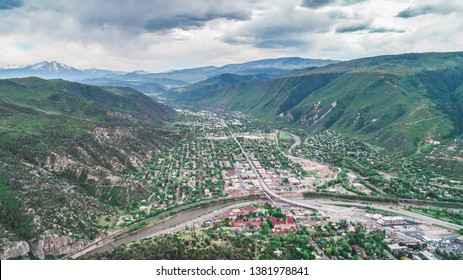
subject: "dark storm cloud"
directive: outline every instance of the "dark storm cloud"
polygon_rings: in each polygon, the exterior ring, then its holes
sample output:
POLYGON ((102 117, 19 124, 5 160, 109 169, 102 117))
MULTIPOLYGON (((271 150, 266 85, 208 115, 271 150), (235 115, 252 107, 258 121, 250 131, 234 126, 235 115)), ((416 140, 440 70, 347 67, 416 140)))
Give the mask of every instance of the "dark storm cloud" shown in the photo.
POLYGON ((249 19, 253 9, 252 5, 248 1, 240 0, 233 1, 225 0, 197 0, 193 1, 185 0, 168 1, 162 0, 152 0, 148 1, 138 0, 92 0, 78 1, 62 0, 58 1, 46 0, 25 0, 29 5, 27 10, 46 11, 54 11, 60 14, 71 18, 85 30, 117 30, 117 32, 136 36, 141 33, 152 32, 164 32, 176 28, 188 30, 189 29, 203 26, 209 21, 220 18, 231 20, 244 20, 249 19))
POLYGON ((353 33, 363 31, 365 31, 369 33, 404 33, 405 31, 406 30, 392 28, 382 27, 373 26, 369 23, 359 23, 355 24, 347 24, 338 26, 335 31, 337 33, 353 33))
POLYGON ((10 9, 17 8, 23 5, 23 1, 21 0, 1 0, 0 5, 0 10, 6 10, 10 9))
POLYGON ((439 14, 446 15, 451 13, 454 12, 456 7, 450 3, 442 3, 444 4, 436 5, 421 5, 411 6, 406 9, 399 12, 396 16, 402 18, 410 18, 428 14, 439 14))
POLYGON ((258 48, 268 49, 281 48, 288 48, 292 47, 294 48, 298 47, 305 46, 308 44, 300 40, 294 39, 271 39, 269 40, 262 40, 254 43, 254 46, 258 48))
POLYGON ((338 26, 336 29, 336 33, 351 33, 361 31, 368 30, 369 26, 369 24, 355 24, 351 25, 346 25, 338 26))
POLYGON ((0 34, 1 48, 0 65, 15 64, 25 65, 40 60, 56 60, 83 68, 100 67, 120 69, 167 69, 221 64, 280 55, 300 56, 305 55, 331 57, 339 59, 384 53, 460 50, 463 43, 463 2, 459 0, 429 0, 417 1, 395 0, 179 0, 31 0, 0 0, 0 34), (405 20, 400 18, 411 18, 426 14, 436 14, 440 16, 430 16, 423 20, 405 20))
POLYGON ((249 19, 249 15, 245 12, 237 11, 238 12, 218 13, 210 13, 202 15, 180 15, 172 17, 166 18, 158 18, 149 20, 145 25, 145 29, 150 32, 161 32, 169 30, 174 28, 187 29, 195 28, 203 26, 208 22, 215 19, 222 18, 230 20, 244 20, 249 19))
POLYGON ((314 9, 317 9, 323 7, 332 5, 333 6, 348 6, 363 2, 367 0, 303 0, 301 4, 302 8, 303 7, 314 9))
POLYGON ((376 28, 371 28, 369 29, 369 33, 404 33, 405 31, 406 30, 392 28, 378 27, 376 28))
POLYGON ((248 21, 245 21, 237 27, 227 31, 221 38, 225 43, 236 45, 251 45, 257 48, 271 49, 288 48, 297 48, 307 45, 309 34, 320 33, 324 33, 329 31, 333 23, 329 16, 323 13, 318 13, 310 9, 295 9, 294 3, 289 2, 281 5, 274 9, 255 17, 248 21))
POLYGON ((336 1, 334 0, 303 0, 302 4, 300 4, 304 7, 316 9, 319 8, 332 4, 336 1))

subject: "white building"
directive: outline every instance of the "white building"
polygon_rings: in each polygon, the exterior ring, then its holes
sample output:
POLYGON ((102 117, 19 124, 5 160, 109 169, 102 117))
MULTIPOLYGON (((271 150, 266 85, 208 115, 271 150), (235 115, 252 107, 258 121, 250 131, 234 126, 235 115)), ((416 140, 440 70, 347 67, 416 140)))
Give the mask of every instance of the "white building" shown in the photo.
POLYGON ((405 219, 403 217, 399 216, 394 216, 392 217, 383 217, 377 220, 377 224, 378 223, 382 225, 400 225, 405 223, 405 219))

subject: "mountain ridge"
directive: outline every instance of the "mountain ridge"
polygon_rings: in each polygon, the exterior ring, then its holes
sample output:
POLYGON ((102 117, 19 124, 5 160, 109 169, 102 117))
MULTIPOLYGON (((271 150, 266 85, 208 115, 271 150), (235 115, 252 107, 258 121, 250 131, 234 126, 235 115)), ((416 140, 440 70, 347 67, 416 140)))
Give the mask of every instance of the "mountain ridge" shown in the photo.
POLYGON ((332 60, 309 59, 290 57, 292 58, 282 58, 258 60, 242 63, 224 65, 219 67, 213 66, 198 67, 194 68, 174 70, 166 72, 152 73, 141 70, 129 72, 94 69, 78 69, 68 65, 54 61, 50 62, 46 61, 23 67, 8 69, 9 68, 0 69, 0 78, 22 78, 32 76, 48 79, 63 79, 103 86, 133 86, 141 90, 145 93, 160 93, 164 92, 163 87, 167 89, 175 87, 181 87, 204 80, 219 75, 227 73, 232 74, 252 75, 253 74, 270 74, 274 77, 280 76, 295 69, 308 67, 321 66, 331 63, 339 62, 332 60))
MULTIPOLYGON (((186 95, 165 94, 164 96, 180 103, 190 103, 214 108, 243 111, 266 119, 271 122, 279 122, 302 128, 309 133, 332 129, 340 131, 386 148, 396 153, 412 154, 423 143, 441 140, 462 134, 463 110, 463 52, 446 53, 402 54, 358 59, 315 68, 297 70, 275 79, 265 81, 245 82, 206 91, 199 95, 182 100, 186 95)), ((187 91, 195 85, 184 88, 183 92, 187 91)), ((197 87, 194 92, 202 92, 197 87)))

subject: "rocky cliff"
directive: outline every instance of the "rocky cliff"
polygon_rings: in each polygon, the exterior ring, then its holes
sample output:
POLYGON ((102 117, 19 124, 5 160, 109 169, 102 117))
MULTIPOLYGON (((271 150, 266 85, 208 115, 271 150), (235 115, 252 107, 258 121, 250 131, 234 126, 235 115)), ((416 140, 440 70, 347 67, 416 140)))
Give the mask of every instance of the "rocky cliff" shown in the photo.
POLYGON ((88 245, 88 240, 81 240, 75 239, 65 236, 51 236, 44 239, 36 240, 32 240, 28 242, 22 241, 13 242, 9 242, 5 244, 3 253, 0 259, 9 259, 27 255, 31 253, 40 259, 45 259, 45 256, 50 255, 56 256, 68 254, 76 251, 88 245))

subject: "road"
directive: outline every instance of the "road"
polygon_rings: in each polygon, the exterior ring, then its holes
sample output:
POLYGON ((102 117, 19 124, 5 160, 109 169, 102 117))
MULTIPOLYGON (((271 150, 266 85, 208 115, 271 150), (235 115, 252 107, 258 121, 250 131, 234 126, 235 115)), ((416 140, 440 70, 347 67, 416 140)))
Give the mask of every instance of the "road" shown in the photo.
MULTIPOLYGON (((131 228, 143 222, 152 224, 140 230, 133 233, 127 234, 129 227, 124 228, 114 232, 93 242, 87 246, 78 251, 64 257, 66 259, 76 259, 83 256, 87 256, 96 253, 112 250, 116 247, 126 243, 144 238, 168 227, 189 221, 202 216, 212 211, 218 210, 228 206, 244 202, 242 201, 228 201, 204 207, 187 210, 170 217, 165 221, 153 223, 156 220, 166 216, 167 216, 175 210, 167 211, 155 216, 136 223, 131 226, 131 228), (115 237, 123 235, 120 239, 115 237)), ((186 206, 175 209, 177 211, 189 207, 187 204, 186 206)), ((249 200, 249 198, 243 198, 243 200, 249 200)))
POLYGON ((177 232, 186 228, 187 227, 191 227, 189 228, 200 226, 205 221, 223 213, 230 209, 238 208, 247 206, 251 204, 260 203, 265 203, 265 200, 253 200, 255 201, 241 202, 231 202, 219 204, 197 209, 190 210, 176 215, 144 228, 133 233, 129 234, 97 247, 95 247, 88 251, 72 258, 82 257, 80 256, 87 257, 99 253, 111 251, 117 247, 128 243, 159 235, 177 232))
POLYGON ((297 206, 305 208, 312 210, 323 210, 323 207, 320 205, 309 205, 311 204, 297 202, 283 197, 271 191, 260 175, 251 159, 248 154, 237 139, 236 136, 231 130, 228 126, 226 126, 229 130, 231 136, 237 144, 241 150, 252 170, 256 175, 258 181, 261 186, 262 190, 270 197, 277 200, 287 203, 291 205, 297 206))
MULTIPOLYGON (((432 224, 443 227, 449 228, 455 230, 463 229, 463 226, 458 225, 437 219, 406 210, 401 206, 396 204, 378 203, 372 202, 369 206, 377 209, 384 210, 396 213, 407 217, 412 218, 418 221, 432 224)), ((297 202, 306 201, 309 206, 315 205, 314 203, 319 205, 330 205, 334 204, 358 207, 365 207, 366 205, 364 204, 352 202, 353 203, 328 200, 320 200, 322 199, 312 200, 302 199, 297 202)), ((288 157, 293 160, 298 159, 302 159, 290 155, 293 148, 294 148, 301 144, 301 140, 298 136, 288 132, 284 132, 290 135, 295 139, 295 142, 288 151, 288 157)), ((333 212, 326 209, 323 211, 333 212)), ((384 192, 381 190, 383 194, 384 192)), ((323 208, 327 208, 326 206, 323 208)))
POLYGON ((390 203, 384 203, 372 202, 368 205, 360 203, 352 202, 333 201, 328 199, 306 199, 302 197, 291 197, 292 200, 304 203, 305 200, 308 205, 319 204, 324 205, 325 210, 321 210, 329 213, 329 205, 342 205, 356 207, 361 208, 369 206, 369 207, 381 210, 392 212, 398 215, 404 216, 419 222, 433 224, 438 226, 447 228, 455 230, 463 229, 463 226, 458 225, 437 219, 416 213, 403 209, 403 207, 399 205, 390 203))

